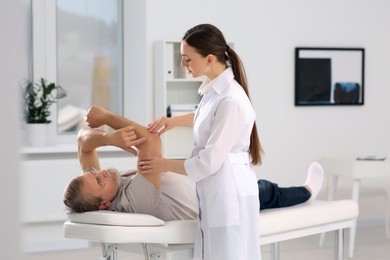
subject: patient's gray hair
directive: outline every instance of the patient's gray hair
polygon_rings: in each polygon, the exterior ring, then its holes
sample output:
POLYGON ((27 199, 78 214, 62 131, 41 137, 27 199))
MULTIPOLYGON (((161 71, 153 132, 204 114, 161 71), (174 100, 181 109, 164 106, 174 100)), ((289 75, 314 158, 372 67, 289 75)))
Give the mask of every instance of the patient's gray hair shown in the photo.
POLYGON ((83 189, 84 183, 81 175, 73 179, 68 185, 65 190, 64 195, 63 201, 66 206, 69 213, 80 213, 90 211, 94 211, 98 210, 101 203, 102 199, 98 197, 92 197, 88 196, 88 197, 83 194, 83 189))

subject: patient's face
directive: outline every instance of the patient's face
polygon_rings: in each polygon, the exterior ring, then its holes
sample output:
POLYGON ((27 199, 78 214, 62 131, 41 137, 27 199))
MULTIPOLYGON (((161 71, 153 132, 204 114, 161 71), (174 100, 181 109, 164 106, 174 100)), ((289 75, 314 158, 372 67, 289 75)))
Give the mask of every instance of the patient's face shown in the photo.
POLYGON ((111 169, 106 169, 108 170, 104 170, 84 173, 82 177, 84 185, 83 193, 85 196, 89 196, 100 197, 104 201, 112 201, 115 197, 118 191, 119 184, 120 178, 118 172, 111 169))

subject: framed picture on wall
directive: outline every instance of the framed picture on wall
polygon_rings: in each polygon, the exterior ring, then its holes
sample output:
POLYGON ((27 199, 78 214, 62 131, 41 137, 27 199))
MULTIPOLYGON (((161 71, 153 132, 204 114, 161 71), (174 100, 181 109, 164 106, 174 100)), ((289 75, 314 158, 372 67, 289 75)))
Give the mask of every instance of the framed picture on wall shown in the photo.
POLYGON ((295 106, 302 106, 325 105, 364 105, 364 59, 365 53, 364 48, 324 48, 302 47, 295 48, 295 106))

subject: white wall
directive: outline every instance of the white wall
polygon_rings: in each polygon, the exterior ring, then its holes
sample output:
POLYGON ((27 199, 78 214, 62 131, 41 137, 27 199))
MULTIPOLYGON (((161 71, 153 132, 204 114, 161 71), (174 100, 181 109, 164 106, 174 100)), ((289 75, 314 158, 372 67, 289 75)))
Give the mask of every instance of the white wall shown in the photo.
MULTIPOLYGON (((372 1, 362 0, 320 0, 316 1, 304 0, 291 1, 287 0, 271 1, 248 0, 244 1, 222 0, 201 0, 196 2, 176 0, 148 0, 141 3, 140 13, 145 14, 145 18, 138 18, 147 31, 141 33, 141 40, 136 33, 133 40, 147 47, 147 52, 134 59, 135 64, 138 58, 147 60, 145 86, 137 86, 141 93, 153 93, 153 44, 157 39, 180 40, 186 30, 199 23, 213 23, 223 31, 227 40, 234 43, 236 50, 244 62, 249 80, 250 91, 256 112, 261 141, 265 151, 264 164, 256 169, 258 177, 277 182, 281 185, 299 185, 305 180, 307 167, 310 162, 324 156, 352 158, 362 155, 390 155, 390 124, 386 111, 390 111, 390 103, 385 98, 390 96, 390 78, 388 73, 390 56, 390 17, 388 13, 390 2, 385 0, 372 1), (301 107, 294 107, 294 47, 365 47, 365 106, 301 107)), ((379 206, 373 210, 369 204, 361 207, 361 219, 370 214, 382 218, 384 214, 379 206)), ((143 119, 153 120, 153 107, 146 106, 137 110, 144 114, 143 119)), ((390 190, 389 181, 365 181, 363 185, 380 185, 390 190)), ((340 185, 349 187, 350 179, 341 179, 340 185)), ((149 95, 146 104, 153 104, 153 95, 149 95)))
POLYGON ((2 36, 0 52, 0 62, 1 80, 0 95, 2 99, 0 103, 0 115, 3 121, 1 129, 1 143, 0 147, 1 163, 2 170, 0 196, 2 199, 2 208, 0 228, 0 241, 0 250, 2 259, 20 259, 20 248, 19 185, 19 169, 18 165, 19 157, 19 141, 20 137, 19 132, 19 100, 18 91, 20 86, 19 82, 23 79, 28 77, 28 37, 30 36, 27 30, 28 26, 27 22, 29 7, 28 2, 24 1, 7 0, 1 2, 0 15, 0 31, 2 36))
MULTIPOLYGON (((228 41, 234 42, 236 50, 244 61, 248 75, 250 91, 257 114, 257 121, 261 139, 265 152, 264 163, 257 171, 259 177, 274 180, 282 184, 299 184, 305 179, 307 163, 322 156, 352 156, 370 154, 388 154, 390 147, 390 123, 384 111, 389 111, 390 105, 384 98, 390 96, 390 79, 388 72, 390 56, 390 17, 387 12, 390 8, 390 2, 383 0, 372 3, 366 0, 323 1, 297 0, 263 1, 251 0, 243 1, 221 0, 192 2, 177 0, 162 1, 148 0, 146 4, 146 43, 150 53, 146 57, 149 62, 148 79, 153 78, 153 67, 152 46, 154 41, 161 39, 180 40, 185 31, 196 24, 205 22, 217 25, 224 33, 228 41), (303 107, 294 107, 294 48, 299 46, 328 47, 364 47, 366 52, 365 89, 365 106, 303 107)), ((148 88, 152 89, 153 81, 149 80, 148 88)))
MULTIPOLYGON (((132 82, 126 82, 125 99, 138 101, 126 108, 125 114, 145 124, 153 118, 153 43, 159 39, 180 40, 185 31, 196 24, 206 22, 215 24, 224 32, 228 41, 233 42, 236 50, 244 61, 249 79, 251 95, 258 116, 257 121, 262 143, 266 152, 263 165, 256 170, 259 177, 275 181, 283 185, 295 185, 304 182, 307 164, 321 156, 352 156, 368 154, 389 154, 389 143, 390 123, 386 114, 390 109, 390 102, 386 102, 385 98, 390 96, 390 85, 388 60, 390 60, 390 17, 386 14, 390 7, 390 1, 378 0, 373 3, 367 0, 299 0, 293 1, 285 0, 273 1, 251 0, 236 1, 230 0, 201 0, 197 1, 167 0, 137 0, 128 2, 134 16, 126 18, 133 25, 129 28, 134 34, 134 39, 126 39, 137 47, 125 55, 130 55, 132 82), (354 107, 294 107, 294 48, 298 46, 341 47, 362 47, 366 48, 365 105, 354 107)), ((28 76, 29 72, 27 58, 29 54, 29 0, 8 0, 2 1, 0 29, 5 40, 1 44, 1 70, 6 77, 2 81, 4 85, 0 89, 3 98, 0 111, 12 127, 1 130, 1 134, 11 135, 17 124, 16 94, 8 89, 13 87, 17 89, 19 81, 28 76)), ((17 174, 9 175, 15 172, 18 138, 9 138, 4 141, 1 149, 2 154, 12 155, 11 159, 5 162, 6 173, 2 179, 4 183, 16 183, 17 174)), ((18 197, 14 189, 0 189, 3 198, 18 197)), ((5 208, 17 213, 15 200, 10 200, 5 208)), ((15 223, 16 218, 11 218, 9 223, 15 223)), ((7 235, 7 242, 14 238, 7 235)))

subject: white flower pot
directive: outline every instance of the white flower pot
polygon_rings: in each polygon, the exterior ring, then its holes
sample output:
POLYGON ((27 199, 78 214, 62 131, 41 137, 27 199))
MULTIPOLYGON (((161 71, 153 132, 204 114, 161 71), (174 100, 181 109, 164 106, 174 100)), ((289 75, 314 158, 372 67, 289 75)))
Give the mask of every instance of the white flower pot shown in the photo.
POLYGON ((45 123, 40 124, 39 123, 35 124, 26 124, 26 142, 28 146, 38 147, 43 146, 44 146, 48 143, 49 133, 49 124, 45 123))

